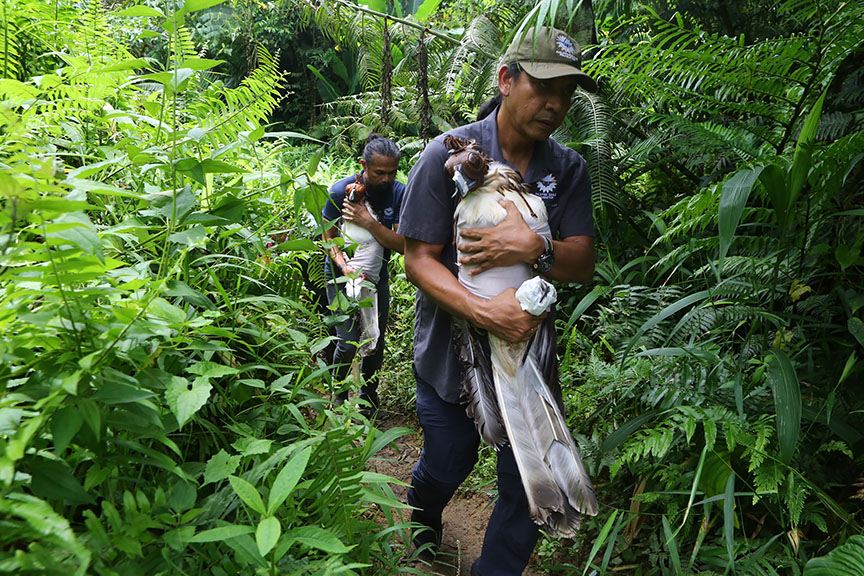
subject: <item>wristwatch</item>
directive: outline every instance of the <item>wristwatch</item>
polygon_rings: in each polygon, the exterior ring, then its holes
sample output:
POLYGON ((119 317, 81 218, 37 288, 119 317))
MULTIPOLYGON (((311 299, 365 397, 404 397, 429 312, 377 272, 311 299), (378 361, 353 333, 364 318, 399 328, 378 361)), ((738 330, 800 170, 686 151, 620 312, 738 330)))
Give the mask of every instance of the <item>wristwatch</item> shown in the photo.
POLYGON ((554 263, 554 258, 553 245, 551 239, 545 236, 541 236, 544 243, 544 251, 539 256, 532 266, 533 270, 538 273, 541 274, 547 273, 552 267, 554 263))

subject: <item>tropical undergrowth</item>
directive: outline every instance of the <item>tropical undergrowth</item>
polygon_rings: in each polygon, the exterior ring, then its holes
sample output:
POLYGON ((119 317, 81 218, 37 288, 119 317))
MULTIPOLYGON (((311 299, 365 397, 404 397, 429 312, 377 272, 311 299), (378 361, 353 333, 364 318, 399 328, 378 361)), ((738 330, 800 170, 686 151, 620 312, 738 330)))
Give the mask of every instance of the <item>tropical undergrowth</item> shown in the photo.
POLYGON ((393 573, 402 550, 394 547, 398 504, 385 477, 366 472, 366 461, 400 432, 379 433, 349 404, 331 409, 329 369, 316 355, 331 339, 314 303, 301 289, 305 261, 289 251, 274 259, 268 246, 300 231, 321 234, 318 226, 296 216, 304 211, 319 213, 326 189, 316 178, 318 154, 297 158, 285 143, 293 134, 267 133, 264 124, 281 100, 283 79, 269 53, 259 49, 256 69, 235 88, 227 88, 211 72, 221 63, 199 57, 184 23, 190 13, 213 3, 192 2, 165 12, 145 4, 106 15, 98 1, 79 7, 61 2, 49 15, 40 2, 12 1, 3 4, 7 48, 0 92, 0 377, 0 572, 82 574, 393 573), (133 55, 119 40, 124 19, 144 20, 151 39, 164 44, 165 60, 133 55), (40 47, 55 66, 27 74, 47 62, 20 46, 40 47), (33 26, 34 9, 45 21, 33 26))
POLYGON ((751 42, 710 33, 682 14, 669 22, 649 13, 621 22, 622 36, 610 35, 588 67, 605 85, 613 113, 607 134, 621 200, 598 219, 600 261, 593 289, 573 292, 563 327, 563 373, 574 384, 566 398, 572 420, 605 506, 586 541, 548 552, 557 572, 625 570, 635 574, 801 574, 807 561, 861 530, 860 502, 855 487, 862 474, 861 398, 855 383, 861 381, 864 340, 861 245, 864 240, 862 170, 864 103, 861 99, 861 49, 860 6, 785 1, 777 11, 782 23, 798 33, 751 42), (584 565, 561 560, 588 555, 584 565))

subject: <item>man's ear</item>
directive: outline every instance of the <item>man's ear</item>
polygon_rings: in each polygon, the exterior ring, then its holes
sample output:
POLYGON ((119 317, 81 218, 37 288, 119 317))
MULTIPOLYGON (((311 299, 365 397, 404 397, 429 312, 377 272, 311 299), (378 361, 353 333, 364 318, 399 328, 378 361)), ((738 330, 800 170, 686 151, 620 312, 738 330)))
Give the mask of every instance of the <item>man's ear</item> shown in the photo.
POLYGON ((498 82, 499 90, 504 97, 508 96, 510 91, 513 79, 506 64, 504 64, 499 68, 498 73, 498 82))
POLYGON ((365 160, 365 159, 360 158, 360 163, 364 171, 367 169, 367 164, 365 160))

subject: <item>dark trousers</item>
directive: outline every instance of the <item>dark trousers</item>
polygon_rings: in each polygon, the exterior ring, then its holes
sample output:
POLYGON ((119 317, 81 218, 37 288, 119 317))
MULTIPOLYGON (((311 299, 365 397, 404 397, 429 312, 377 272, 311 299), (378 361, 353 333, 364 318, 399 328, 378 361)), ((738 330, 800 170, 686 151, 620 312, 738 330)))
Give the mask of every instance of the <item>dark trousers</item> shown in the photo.
MULTIPOLYGON (((423 432, 424 443, 419 459, 413 470, 411 484, 408 494, 408 503, 418 509, 412 515, 412 520, 440 531, 442 512, 456 490, 471 472, 476 461, 480 438, 473 421, 466 415, 464 406, 444 402, 432 387, 417 378, 416 409, 423 432)), ((481 555, 473 567, 480 576, 510 576, 521 575, 530 558, 539 535, 538 526, 531 520, 526 496, 511 448, 506 446, 498 450, 497 473, 499 496, 487 526, 481 555)))
MULTIPOLYGON (((378 318, 380 333, 375 351, 371 355, 363 357, 361 364, 361 372, 365 382, 360 396, 377 406, 377 389, 378 383, 377 372, 383 364, 385 335, 385 329, 389 314, 390 300, 389 282, 383 281, 377 285, 378 318)), ((332 360, 335 366, 333 374, 334 381, 342 381, 347 376, 357 351, 357 343, 361 336, 361 327, 359 319, 355 316, 336 326, 336 334, 338 338, 332 360)), ((340 287, 330 281, 327 286, 327 293, 328 299, 332 304, 340 287)))

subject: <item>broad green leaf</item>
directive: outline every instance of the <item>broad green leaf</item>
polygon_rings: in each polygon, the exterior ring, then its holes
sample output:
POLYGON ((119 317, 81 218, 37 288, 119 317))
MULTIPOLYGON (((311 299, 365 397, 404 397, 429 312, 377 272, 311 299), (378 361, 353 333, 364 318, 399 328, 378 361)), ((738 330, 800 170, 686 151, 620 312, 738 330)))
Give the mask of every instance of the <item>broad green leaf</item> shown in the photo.
POLYGON ((279 522, 276 518, 271 516, 263 519, 259 524, 256 531, 256 544, 261 555, 265 556, 271 551, 278 541, 281 534, 281 526, 279 522))
POLYGON ((255 511, 262 515, 266 514, 262 498, 254 486, 247 481, 237 476, 229 476, 229 481, 236 494, 239 496, 242 501, 255 511))
POLYGON ((175 243, 191 247, 206 247, 207 237, 206 229, 202 226, 196 225, 170 235, 169 240, 175 243))
POLYGON ((359 0, 359 3, 365 5, 371 9, 383 13, 387 13, 387 5, 386 0, 359 0))
POLYGON ((150 301, 147 311, 150 316, 157 318, 173 325, 181 325, 186 322, 187 316, 185 311, 160 297, 155 297, 150 301))
POLYGON ((34 495, 50 500, 58 500, 74 504, 89 504, 94 502, 93 498, 88 494, 73 473, 72 469, 63 461, 37 457, 28 460, 28 470, 32 476, 30 487, 34 495))
POLYGON ((178 424, 181 428, 193 415, 205 405, 209 397, 212 387, 206 378, 196 378, 191 384, 187 379, 173 375, 166 386, 165 396, 167 404, 177 419, 178 424))
POLYGON ((249 534, 255 531, 252 526, 242 525, 235 525, 222 526, 217 528, 206 530, 193 536, 189 541, 194 543, 213 542, 221 541, 236 537, 245 534, 249 534))
POLYGON ((779 349, 773 349, 769 361, 767 376, 773 390, 776 416, 776 424, 780 449, 779 458, 784 464, 789 464, 795 451, 800 435, 802 406, 799 382, 793 366, 787 355, 779 349))
POLYGON ((568 332, 575 324, 575 323, 595 301, 612 291, 612 287, 598 285, 593 287, 591 291, 582 298, 571 314, 568 320, 568 332))
POLYGON ((417 21, 424 22, 437 10, 442 0, 424 0, 422 4, 418 8, 414 15, 414 17, 417 21))
POLYGON ((65 449, 71 442, 80 429, 83 423, 83 419, 80 413, 76 410, 74 406, 66 406, 54 413, 52 419, 52 431, 54 447, 54 454, 60 456, 65 449))
POLYGON ((239 372, 239 370, 235 368, 208 361, 204 361, 202 362, 198 362, 190 366, 187 370, 189 373, 208 378, 235 374, 239 372))
POLYGON ((223 3, 226 0, 186 0, 182 10, 184 14, 200 11, 223 3))
POLYGON ((852 535, 846 543, 834 549, 826 556, 813 558, 805 564, 804 576, 861 576, 864 572, 864 535, 852 535))
POLYGON ((337 536, 330 531, 317 526, 305 526, 287 531, 284 535, 284 539, 293 542, 297 542, 304 546, 333 554, 344 554, 350 551, 356 545, 346 546, 341 542, 337 536))
POLYGON ((315 75, 318 80, 318 87, 320 95, 325 103, 338 99, 340 95, 339 91, 317 68, 310 64, 307 64, 307 68, 315 75))
POLYGON ((720 245, 720 260, 725 257, 731 244, 739 221, 753 187, 764 168, 760 166, 738 171, 723 184, 721 199, 720 199, 718 220, 720 245))
POLYGON ((92 398, 106 405, 131 403, 150 398, 157 395, 152 391, 122 382, 110 381, 101 385, 92 398))
POLYGON ((311 454, 311 448, 307 447, 296 454, 287 462, 277 476, 272 485, 268 499, 268 506, 267 510, 269 514, 273 514, 277 509, 288 497, 295 487, 306 468, 311 454))
POLYGON ((734 499, 735 493, 735 473, 733 469, 729 474, 725 489, 724 504, 724 538, 726 547, 728 562, 728 567, 733 569, 732 573, 734 573, 735 556, 734 547, 734 534, 735 512, 734 513, 735 503, 734 499))
POLYGON ((852 247, 840 245, 836 247, 834 252, 835 258, 841 267, 841 270, 845 272, 848 268, 854 265, 859 261, 861 250, 861 246, 852 246, 852 247))
POLYGON ((87 398, 80 398, 76 403, 77 407, 81 414, 84 422, 87 424, 98 440, 101 435, 101 423, 102 419, 101 415, 101 411, 97 403, 91 399, 87 398))
POLYGON ((121 10, 114 13, 115 16, 128 17, 165 17, 163 12, 156 8, 144 5, 135 5, 121 10))
POLYGON ((133 70, 145 68, 149 66, 149 62, 142 58, 133 58, 116 62, 108 66, 98 70, 99 73, 133 70))
POLYGON ((249 437, 245 437, 231 444, 242 456, 248 456, 268 453, 272 447, 273 441, 264 439, 260 439, 249 437))
POLYGON ((806 182, 811 166, 811 161, 813 146, 821 115, 826 93, 824 91, 808 114, 803 125, 797 142, 789 175, 788 196, 785 202, 787 211, 791 211, 806 182))
POLYGON ((317 246, 314 241, 308 238, 295 238, 297 239, 292 239, 273 247, 273 251, 277 252, 304 251, 313 251, 317 250, 317 246))
POLYGON ((188 68, 197 71, 207 70, 215 67, 223 63, 223 60, 208 59, 202 58, 195 57, 189 58, 180 63, 179 67, 184 68, 188 68))
POLYGON ((849 331, 856 339, 860 346, 864 347, 864 322, 856 317, 851 317, 847 322, 847 327, 849 331))
POLYGON ((105 262, 99 237, 94 226, 86 214, 82 212, 65 213, 46 226, 46 237, 49 245, 63 245, 70 244, 77 247, 87 254, 96 255, 101 262, 105 262))
POLYGON ((241 460, 240 455, 229 455, 223 448, 207 462, 204 472, 204 483, 214 483, 225 479, 235 472, 239 465, 241 460))
POLYGON ((244 173, 248 170, 218 160, 210 159, 205 159, 200 164, 201 168, 204 173, 244 173))

